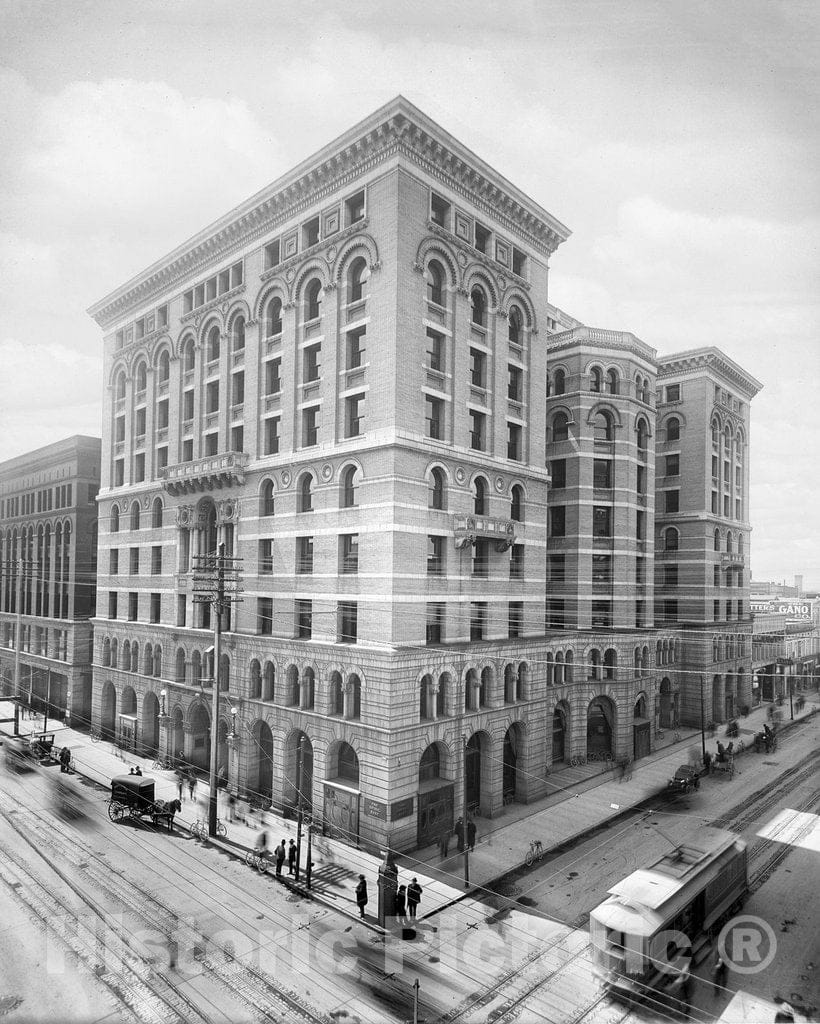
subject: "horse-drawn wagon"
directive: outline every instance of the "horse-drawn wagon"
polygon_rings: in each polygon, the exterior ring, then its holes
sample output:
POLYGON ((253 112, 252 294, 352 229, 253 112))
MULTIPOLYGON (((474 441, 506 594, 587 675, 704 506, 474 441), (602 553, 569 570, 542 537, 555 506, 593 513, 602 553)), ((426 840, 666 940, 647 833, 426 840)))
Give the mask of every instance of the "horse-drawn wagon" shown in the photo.
POLYGON ((109 819, 118 824, 126 818, 138 820, 144 817, 150 818, 154 825, 163 820, 167 821, 169 832, 172 828, 174 815, 182 808, 178 798, 168 801, 155 799, 155 782, 154 778, 138 775, 123 775, 111 780, 111 795, 108 808, 109 819))

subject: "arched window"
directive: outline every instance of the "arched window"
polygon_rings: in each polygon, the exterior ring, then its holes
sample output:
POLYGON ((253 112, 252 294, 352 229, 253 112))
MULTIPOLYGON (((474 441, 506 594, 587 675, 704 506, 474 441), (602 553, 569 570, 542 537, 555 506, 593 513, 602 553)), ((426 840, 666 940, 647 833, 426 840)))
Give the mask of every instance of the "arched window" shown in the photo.
POLYGON ((260 491, 260 516, 270 516, 274 515, 275 508, 274 503, 274 487, 273 483, 270 479, 266 479, 262 484, 260 491))
POLYGON ((595 366, 590 369, 590 391, 594 393, 600 393, 602 390, 602 372, 600 368, 595 366))
POLYGON ((566 387, 566 375, 564 369, 555 369, 553 376, 553 391, 555 395, 561 395, 565 393, 566 387))
POLYGON ((664 533, 664 550, 669 551, 677 551, 679 547, 679 534, 676 528, 667 528, 664 533))
POLYGON ((305 289, 304 308, 304 319, 307 321, 318 319, 321 313, 321 283, 319 279, 313 278, 307 285, 305 289))
POLYGON ((102 661, 103 667, 108 667, 111 663, 111 643, 110 638, 106 637, 103 642, 102 655, 102 661))
POLYGON ((614 440, 614 434, 613 421, 611 416, 608 412, 601 410, 595 414, 593 427, 595 440, 610 441, 614 440))
POLYGON ((355 507, 357 503, 357 482, 356 477, 357 471, 357 467, 353 466, 346 466, 342 473, 340 481, 340 507, 345 508, 355 507))
POLYGON ((249 695, 250 699, 261 699, 261 668, 258 660, 252 659, 250 667, 249 695))
POLYGON ((278 296, 274 296, 270 301, 267 306, 265 317, 266 337, 273 337, 282 333, 282 301, 278 296))
POLYGON ((618 371, 614 369, 610 369, 607 373, 607 392, 612 395, 619 395, 619 376, 618 371))
POLYGON ((487 487, 486 483, 482 477, 478 477, 474 480, 473 487, 474 509, 474 514, 482 516, 487 514, 487 487))
POLYGON ((262 692, 262 700, 270 702, 274 700, 275 696, 275 667, 273 663, 269 661, 265 663, 264 672, 264 678, 262 692))
POLYGON ((720 551, 721 545, 721 538, 719 529, 714 529, 714 551, 720 551))
POLYGON ((119 507, 115 504, 111 506, 110 517, 110 532, 115 533, 119 531, 119 518, 120 520, 119 507))
POLYGON ((195 367, 195 346, 194 339, 190 337, 182 344, 182 357, 183 371, 188 372, 193 371, 195 367))
POLYGON ((647 422, 642 418, 638 420, 637 427, 637 446, 639 454, 645 457, 648 444, 648 434, 649 434, 647 422))
POLYGON ((153 676, 156 678, 161 678, 162 674, 162 647, 158 644, 154 646, 153 669, 153 676))
POLYGON ((728 531, 726 537, 726 553, 732 553, 733 549, 733 536, 731 532, 732 531, 728 531))
POLYGON ((667 442, 680 440, 680 419, 673 417, 666 422, 666 438, 667 442))
POLYGON ((514 521, 523 522, 523 489, 519 484, 512 487, 511 498, 511 505, 510 518, 514 521))
POLYGON ((591 649, 589 656, 589 677, 594 680, 601 680, 601 654, 599 649, 591 649))
POLYGON ((471 311, 471 320, 473 324, 483 327, 486 327, 487 317, 487 302, 485 293, 480 287, 475 286, 470 293, 471 311))
POLYGON ((713 420, 711 426, 711 434, 712 442, 713 446, 717 446, 719 442, 720 429, 719 424, 717 420, 713 420))
POLYGON ((138 365, 136 372, 136 389, 138 394, 141 394, 145 392, 147 387, 147 366, 145 362, 141 361, 138 365))
POLYGON ((604 677, 609 680, 616 680, 617 656, 616 649, 610 648, 605 651, 604 658, 604 677))
POLYGON ((312 486, 313 482, 310 473, 304 473, 300 480, 298 492, 299 500, 298 512, 308 512, 313 511, 312 490, 312 486))
POLYGON ((115 390, 116 400, 123 400, 126 395, 126 376, 124 371, 120 371, 117 375, 116 379, 115 390))
POLYGON ((738 554, 743 554, 743 545, 744 541, 743 534, 739 532, 737 539, 737 550, 738 554))
POLYGON ((731 430, 728 423, 724 429, 724 449, 727 453, 731 452, 731 448, 732 438, 731 430))
POLYGON ((445 306, 444 289, 445 276, 441 264, 435 260, 431 260, 428 265, 426 274, 427 290, 427 297, 430 302, 441 306, 445 306))
POLYGON ((554 417, 552 423, 552 438, 553 442, 568 441, 569 433, 569 421, 568 417, 565 413, 559 412, 554 417))
POLYGON ((160 356, 158 366, 158 378, 160 383, 168 383, 170 376, 170 357, 167 350, 163 350, 160 356))
POLYGON ((359 767, 358 758, 354 750, 350 744, 343 742, 339 748, 337 760, 337 777, 358 783, 359 779, 359 767))
POLYGON ((218 325, 213 325, 209 330, 206 341, 207 362, 214 362, 220 358, 221 335, 218 325))
POLYGON ((163 510, 162 498, 156 497, 152 505, 152 528, 162 528, 163 510))
POLYGON ((136 530, 140 529, 140 506, 138 501, 134 501, 131 506, 130 515, 130 530, 136 530))
POLYGON ((369 276, 369 273, 366 261, 362 257, 358 257, 351 265, 348 272, 348 303, 354 303, 360 301, 364 296, 364 288, 369 276))
POLYGON ((244 351, 245 345, 245 317, 240 315, 233 320, 231 338, 232 336, 232 351, 237 352, 244 351))
POLYGON ((428 508, 436 510, 444 510, 446 506, 445 495, 445 477, 442 469, 436 467, 431 471, 428 483, 428 508))
POLYGON ((514 306, 510 309, 508 321, 508 340, 512 343, 518 345, 522 345, 522 324, 523 320, 522 315, 518 307, 514 306))

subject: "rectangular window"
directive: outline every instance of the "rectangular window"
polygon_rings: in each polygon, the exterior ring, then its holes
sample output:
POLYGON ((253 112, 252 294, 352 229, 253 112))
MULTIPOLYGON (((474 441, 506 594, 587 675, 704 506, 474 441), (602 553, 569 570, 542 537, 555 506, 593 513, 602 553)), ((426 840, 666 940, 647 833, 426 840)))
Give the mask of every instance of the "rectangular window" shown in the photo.
POLYGON ((279 435, 280 417, 269 418, 264 421, 264 454, 269 455, 274 455, 279 453, 279 435))
POLYGON ((567 459, 558 459, 556 460, 551 460, 549 464, 552 480, 552 487, 555 489, 562 489, 566 487, 567 473, 566 475, 567 459))
POLYGON ((674 513, 679 511, 680 490, 669 490, 665 492, 665 511, 668 513, 674 513))
POLYGON ((717 482, 719 474, 719 460, 714 454, 711 458, 711 471, 713 482, 717 482))
POLYGON ((663 618, 665 622, 676 622, 678 615, 678 602, 674 599, 665 599, 663 602, 663 618))
POLYGON ((269 538, 267 539, 262 539, 258 541, 258 560, 259 566, 258 571, 260 575, 268 575, 273 573, 273 540, 269 538))
POLYGON ((338 633, 336 642, 343 643, 353 644, 357 642, 357 627, 358 607, 356 602, 339 602, 337 627, 338 633))
POLYGON ((145 478, 145 453, 140 453, 135 456, 135 482, 142 482, 145 478))
POLYGON ((169 402, 167 398, 159 401, 157 408, 157 429, 166 429, 169 424, 169 402))
POLYGON ((304 225, 302 230, 303 248, 307 248, 318 243, 320 239, 320 219, 317 215, 304 225))
POLYGON ((680 454, 666 455, 665 475, 668 477, 671 476, 679 476, 680 472, 680 454))
POLYGON ((545 625, 547 630, 554 629, 561 629, 565 628, 566 620, 565 603, 563 598, 552 598, 547 602, 546 617, 545 625))
POLYGON ((345 201, 345 226, 349 226, 365 218, 365 194, 364 190, 360 190, 345 201))
POLYGON ((194 415, 194 390, 186 390, 183 394, 183 404, 182 417, 183 421, 188 421, 193 419, 194 415))
POLYGON ((445 571, 444 562, 445 538, 441 536, 428 535, 427 540, 427 575, 443 575, 445 571))
POLYGON ((315 344, 305 348, 303 352, 303 378, 306 383, 316 381, 320 378, 321 362, 320 363, 321 349, 321 344, 315 344))
POLYGON ((489 253, 491 232, 487 228, 475 221, 474 230, 475 248, 484 254, 489 253))
POLYGON ((591 615, 591 624, 593 628, 607 628, 612 626, 612 606, 610 601, 606 600, 595 600, 592 602, 591 615))
POLYGON ((160 575, 162 572, 162 545, 152 545, 151 570, 152 575, 160 575))
POLYGON ((470 380, 472 385, 479 388, 486 388, 486 354, 480 350, 474 348, 470 348, 470 380))
POLYGON ((521 636, 523 629, 523 602, 517 601, 509 601, 508 620, 508 636, 511 638, 516 638, 521 636))
POLYGON ((264 259, 265 269, 270 269, 280 264, 280 243, 279 239, 267 244, 264 249, 264 259))
POLYGON ((607 538, 612 536, 612 508, 608 506, 593 506, 593 537, 600 538, 607 538))
POLYGON ((486 415, 473 409, 469 410, 470 424, 470 448, 474 450, 485 451, 486 427, 486 415))
POLYGON ((526 264, 527 258, 525 254, 513 246, 512 255, 512 272, 524 278, 526 270, 526 264))
POLYGON ((124 482, 124 459, 116 459, 114 466, 114 482, 115 486, 123 486, 124 482))
POLYGON ((508 459, 514 461, 521 461, 522 457, 522 427, 518 424, 508 423, 507 454, 508 459))
POLYGON ((637 474, 636 489, 638 495, 646 495, 646 481, 647 477, 646 468, 644 465, 637 465, 637 474))
POLYGON ((425 395, 426 417, 426 431, 428 438, 441 440, 443 436, 443 416, 444 404, 443 400, 435 398, 429 395, 425 395))
POLYGON ((233 374, 232 379, 232 395, 231 404, 234 406, 242 405, 244 403, 245 381, 245 376, 244 371, 240 371, 233 374))
POLYGON ((593 554, 592 559, 592 580, 594 588, 608 587, 612 582, 613 576, 611 555, 601 555, 593 554))
POLYGON ((736 488, 740 488, 742 485, 742 474, 740 466, 735 466, 735 484, 736 488))
POLYGON ((109 592, 108 597, 108 618, 114 620, 117 618, 118 604, 118 596, 117 592, 109 592))
POLYGON ((664 578, 663 582, 665 587, 676 587, 678 584, 678 564, 666 564, 664 567, 664 578))
POLYGON ((204 441, 205 455, 208 456, 216 455, 218 451, 218 433, 214 432, 205 435, 204 441))
POLYGON ((566 556, 563 554, 550 554, 549 559, 550 582, 554 584, 563 584, 566 579, 566 556))
POLYGON ((638 509, 636 517, 636 539, 639 541, 644 541, 646 537, 646 512, 638 509))
POLYGON ((666 385, 666 402, 675 402, 680 401, 681 395, 680 384, 666 385))
POLYGON ((550 533, 550 537, 564 537, 566 530, 566 510, 565 506, 554 506, 549 509, 550 533))
POLYGON ((207 383, 206 388, 206 413, 209 414, 219 411, 219 381, 215 380, 207 383))
POLYGON ((340 570, 342 574, 357 574, 359 563, 359 541, 358 534, 344 534, 339 537, 340 551, 340 570))
POLYGON ((439 644, 443 642, 444 634, 444 604, 440 602, 428 602, 426 606, 426 642, 428 645, 433 644, 439 644))
POLYGON ((156 466, 158 471, 166 468, 168 464, 168 446, 162 446, 156 449, 156 466))
POLYGON ((735 499, 735 518, 739 521, 742 517, 742 510, 741 499, 735 499))
POLYGON ((432 192, 430 207, 430 219, 436 224, 445 228, 449 228, 449 223, 451 204, 442 197, 432 192))
POLYGON ((510 549, 510 579, 514 579, 519 580, 524 578, 524 544, 517 543, 512 545, 510 549))
POLYGON ((134 592, 130 592, 128 602, 128 621, 137 621, 138 617, 138 593, 134 592))
POLYGON ((314 406, 302 410, 302 447, 308 447, 315 446, 318 442, 318 420, 319 406, 314 406))
POLYGON ((636 569, 635 574, 637 587, 645 585, 646 573, 646 559, 642 557, 636 557, 636 569))
POLYGON ((595 458, 593 466, 593 487, 596 489, 612 489, 612 473, 613 465, 612 460, 595 458))
POLYGON ((117 575, 119 571, 119 550, 115 548, 109 550, 109 575, 117 575))
POLYGON ((470 638, 473 642, 485 639, 487 619, 487 606, 486 602, 471 602, 470 609, 470 638))
POLYGON ((296 570, 297 574, 312 574, 314 561, 314 549, 312 536, 302 536, 296 538, 296 570))
POLYGON ((720 601, 716 599, 713 602, 713 619, 718 622, 720 618, 720 601))
POLYGON ((310 640, 312 636, 312 601, 309 599, 297 599, 295 603, 295 616, 296 638, 302 640, 310 640))
POLYGON ((345 399, 345 437, 350 438, 360 436, 363 431, 363 417, 361 413, 361 407, 365 397, 364 394, 359 394, 350 396, 345 399))
POLYGON ((129 571, 130 575, 139 575, 139 547, 131 547, 129 554, 129 571))
POLYGON ((183 439, 182 450, 182 462, 184 463, 193 461, 193 439, 189 438, 184 440, 183 439))
POLYGON ((427 364, 430 369, 440 372, 444 372, 445 366, 445 336, 428 327, 426 333, 427 339, 427 364))
POLYGON ((177 605, 176 626, 186 626, 186 595, 182 594, 177 594, 177 605))
POLYGON ((713 568, 713 587, 721 587, 721 574, 720 567, 716 564, 713 568))
POLYGON ((346 338, 346 368, 349 370, 361 367, 364 361, 366 332, 366 327, 361 327, 356 330, 348 332, 346 338))
POLYGON ((136 412, 135 433, 137 443, 140 443, 140 439, 144 438, 146 427, 146 412, 145 408, 139 408, 136 412))
POLYGON ((150 598, 150 617, 149 621, 152 623, 159 623, 161 620, 161 595, 158 593, 151 593, 150 598))
POLYGON ((719 498, 718 492, 713 490, 711 493, 711 512, 716 515, 718 515, 720 511, 719 498))
POLYGON ((281 358, 269 360, 265 364, 265 391, 266 395, 272 395, 280 393, 281 389, 281 378, 280 374, 281 368, 281 358))
POLYGON ((473 555, 472 572, 473 576, 488 577, 489 561, 490 543, 487 538, 477 537, 473 547, 473 555))
POLYGON ((724 503, 723 514, 725 518, 729 518, 731 510, 731 499, 727 494, 724 498, 724 503))
POLYGON ((521 402, 523 394, 523 372, 521 368, 510 364, 508 366, 508 400, 515 402, 521 402))
POLYGON ((257 634, 269 636, 272 635, 273 601, 271 597, 264 597, 262 598, 257 598, 257 634))
POLYGON ((242 452, 244 449, 244 429, 242 425, 236 425, 231 428, 231 450, 234 452, 242 452))

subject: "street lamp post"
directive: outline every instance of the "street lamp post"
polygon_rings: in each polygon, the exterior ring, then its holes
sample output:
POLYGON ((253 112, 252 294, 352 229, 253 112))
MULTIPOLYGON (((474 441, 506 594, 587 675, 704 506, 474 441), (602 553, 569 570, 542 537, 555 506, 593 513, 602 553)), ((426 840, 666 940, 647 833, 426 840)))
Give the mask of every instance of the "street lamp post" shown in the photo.
POLYGON ((706 760, 705 726, 704 713, 704 677, 701 673, 700 678, 700 721, 701 729, 702 751, 702 762, 705 766, 706 760))
POLYGON ((463 829, 464 882, 464 887, 469 888, 469 846, 468 837, 469 833, 468 824, 467 778, 467 756, 468 746, 466 736, 462 736, 463 744, 463 754, 462 758, 463 772, 463 798, 462 803, 463 813, 462 817, 463 829))
POLYGON ((304 754, 304 743, 306 738, 303 732, 299 738, 298 759, 297 786, 297 833, 296 848, 295 881, 299 882, 300 871, 301 849, 301 842, 303 822, 303 780, 304 754))

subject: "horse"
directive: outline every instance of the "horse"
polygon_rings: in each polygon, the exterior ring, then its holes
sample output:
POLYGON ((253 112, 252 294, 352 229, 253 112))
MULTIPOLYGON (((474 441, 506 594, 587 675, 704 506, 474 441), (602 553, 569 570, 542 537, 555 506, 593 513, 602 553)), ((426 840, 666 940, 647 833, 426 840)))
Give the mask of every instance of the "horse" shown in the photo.
POLYGON ((150 812, 152 820, 155 826, 160 819, 167 819, 167 826, 169 834, 172 830, 173 826, 173 821, 175 814, 181 811, 182 803, 177 797, 169 801, 161 800, 155 801, 150 812))

